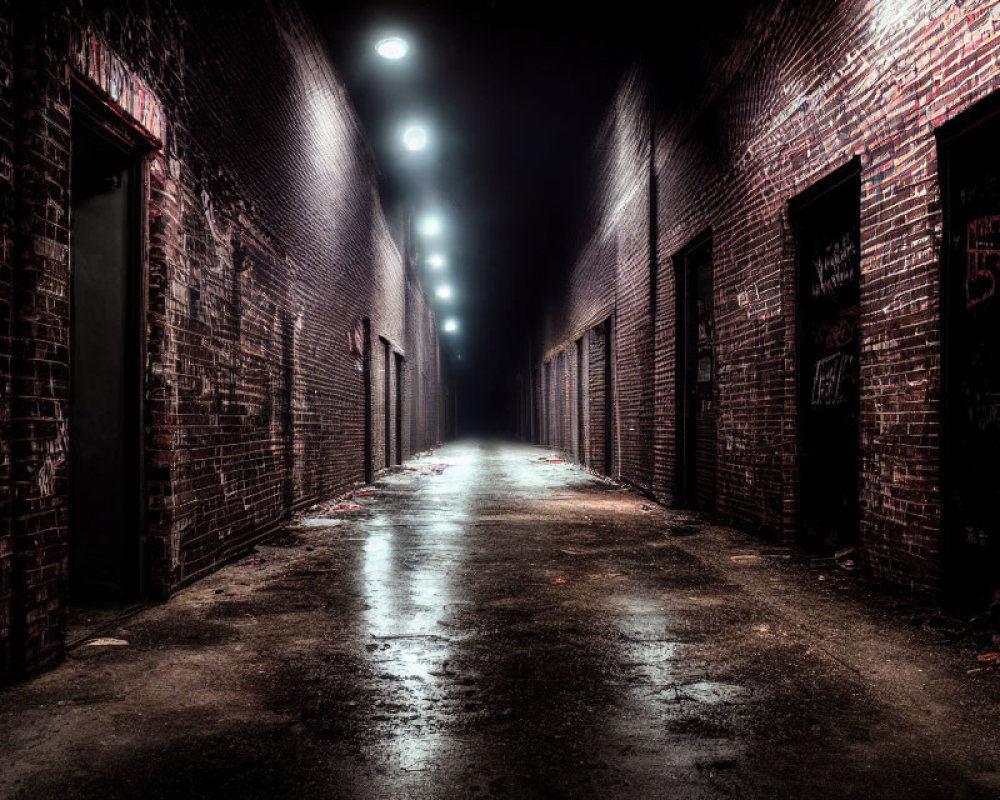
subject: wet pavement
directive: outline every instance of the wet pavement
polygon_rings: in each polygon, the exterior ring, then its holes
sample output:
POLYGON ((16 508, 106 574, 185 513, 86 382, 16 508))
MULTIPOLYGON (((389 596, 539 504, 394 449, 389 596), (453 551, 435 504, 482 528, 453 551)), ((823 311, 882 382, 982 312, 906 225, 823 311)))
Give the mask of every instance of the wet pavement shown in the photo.
POLYGON ((426 455, 354 496, 324 503, 255 553, 176 595, 171 601, 114 624, 73 650, 63 667, 0 693, 0 798, 377 798, 1000 797, 1000 672, 969 644, 944 643, 938 632, 912 623, 912 607, 867 589, 834 569, 813 570, 792 552, 660 507, 559 460, 549 451, 524 446, 464 442, 426 455))

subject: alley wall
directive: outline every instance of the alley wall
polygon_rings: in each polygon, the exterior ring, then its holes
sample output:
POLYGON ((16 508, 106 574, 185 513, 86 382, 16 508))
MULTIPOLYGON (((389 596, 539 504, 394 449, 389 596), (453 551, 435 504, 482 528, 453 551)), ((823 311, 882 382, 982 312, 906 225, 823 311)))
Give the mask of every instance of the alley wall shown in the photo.
MULTIPOLYGON (((964 577, 960 560, 996 559, 995 535, 970 523, 952 532, 943 516, 943 321, 951 314, 941 278, 944 225, 939 138, 968 117, 981 118, 1000 84, 1000 4, 927 1, 802 3, 775 0, 762 3, 695 99, 678 108, 671 87, 679 76, 660 74, 648 64, 625 77, 594 147, 594 180, 585 236, 561 297, 552 299, 535 367, 533 401, 540 442, 559 448, 592 469, 630 483, 670 505, 700 509, 709 517, 817 551, 849 550, 869 576, 919 596, 937 596, 964 577), (825 423, 812 423, 818 405, 843 406, 853 397, 854 409, 837 417, 855 440, 855 489, 847 476, 833 492, 846 492, 856 530, 808 521, 811 491, 802 476, 823 453, 809 440, 825 423), (835 295, 840 281, 851 282, 858 299, 836 310, 840 351, 812 363, 803 283, 815 268, 821 272, 812 297, 835 295), (825 203, 855 218, 857 227, 817 257, 804 243, 823 225, 825 203), (834 256, 858 262, 837 274, 834 256), (812 372, 835 364, 840 372, 812 372), (682 335, 684 313, 693 325, 682 335)), ((995 588, 982 585, 979 601, 995 588)))
POLYGON ((141 195, 136 207, 134 306, 137 374, 128 414, 136 414, 136 514, 125 579, 105 599, 163 598, 237 555, 297 509, 349 489, 380 469, 438 441, 439 385, 436 324, 422 287, 389 231, 378 197, 375 165, 345 91, 309 21, 293 2, 224 4, 169 0, 165 2, 12 3, 0 1, 0 267, 0 397, 0 676, 31 674, 62 658, 72 569, 70 512, 71 184, 73 133, 84 109, 136 155, 141 195))

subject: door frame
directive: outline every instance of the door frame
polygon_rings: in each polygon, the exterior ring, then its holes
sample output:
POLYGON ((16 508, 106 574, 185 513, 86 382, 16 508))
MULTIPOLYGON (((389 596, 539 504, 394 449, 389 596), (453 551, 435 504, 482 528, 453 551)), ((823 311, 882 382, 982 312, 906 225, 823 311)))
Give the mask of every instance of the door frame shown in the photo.
MULTIPOLYGON (((146 470, 147 428, 152 431, 147 415, 145 362, 148 349, 146 320, 149 297, 148 218, 149 176, 149 155, 158 144, 94 93, 78 76, 74 75, 71 84, 71 142, 76 125, 83 125, 131 159, 129 199, 129 259, 126 291, 128 297, 125 322, 127 332, 124 351, 126 399, 126 457, 135 467, 125 494, 133 498, 127 511, 127 524, 134 528, 135 535, 126 537, 126 561, 134 567, 123 578, 122 588, 125 600, 144 600, 148 598, 152 583, 147 521, 148 493, 146 470)), ((71 240, 69 335, 73 333, 72 294, 72 244, 71 240)), ((70 151, 70 181, 72 182, 74 153, 70 151)), ((72 218, 69 231, 72 237, 72 218)))
POLYGON ((966 560, 964 549, 954 528, 956 523, 952 495, 954 484, 954 472, 950 467, 962 454, 953 443, 955 439, 953 420, 955 400, 950 389, 953 379, 952 352, 957 338, 953 309, 958 301, 951 285, 952 270, 961 266, 954 264, 947 238, 951 230, 952 180, 952 149, 978 128, 1000 122, 1000 92, 994 92, 942 125, 935 132, 942 220, 942 234, 939 270, 940 293, 940 399, 938 417, 941 433, 939 456, 940 543, 942 562, 941 578, 944 602, 951 607, 964 610, 970 605, 970 592, 961 579, 962 568, 966 560))
MULTIPOLYGON (((693 509, 697 508, 697 425, 698 417, 697 400, 692 404, 691 395, 697 392, 697 320, 692 312, 696 313, 696 275, 692 275, 695 255, 706 248, 709 252, 709 260, 713 265, 712 293, 715 289, 714 272, 713 233, 711 227, 697 235, 673 256, 675 287, 675 450, 674 503, 681 508, 693 509)), ((713 362, 713 384, 715 379, 713 362)))
MULTIPOLYGON (((862 170, 860 156, 855 157, 816 180, 788 202, 788 214, 794 259, 795 359, 796 380, 795 415, 797 464, 796 469, 797 480, 794 489, 798 514, 796 537, 799 542, 805 542, 803 492, 806 479, 805 451, 806 445, 805 398, 810 396, 813 376, 806 370, 805 359, 807 330, 805 309, 802 302, 805 276, 800 245, 803 219, 815 205, 852 182, 857 182, 858 193, 859 257, 863 243, 860 236, 861 214, 860 206, 862 170)), ((860 385, 858 389, 857 473, 858 486, 856 535, 860 540, 861 512, 861 479, 860 472, 862 455, 860 385)), ((861 366, 861 346, 859 333, 859 374, 861 366)), ((859 272, 859 294, 863 277, 859 272)))

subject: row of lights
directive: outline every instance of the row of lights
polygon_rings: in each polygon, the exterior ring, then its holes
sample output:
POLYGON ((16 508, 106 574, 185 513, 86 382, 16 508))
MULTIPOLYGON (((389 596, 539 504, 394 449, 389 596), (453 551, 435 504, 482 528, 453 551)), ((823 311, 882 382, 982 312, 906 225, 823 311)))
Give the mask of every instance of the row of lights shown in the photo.
MULTIPOLYGON (((421 123, 413 122, 404 126, 401 135, 401 143, 404 149, 411 152, 423 151, 429 146, 430 138, 427 130, 421 123)), ((393 36, 379 40, 374 49, 380 57, 390 61, 398 61, 404 58, 410 50, 408 42, 401 37, 393 36)), ((432 214, 421 219, 417 226, 418 233, 425 238, 434 239, 441 235, 443 227, 440 217, 432 214)), ((445 257, 439 250, 429 254, 426 261, 429 268, 436 271, 442 270, 448 264, 445 257)), ((435 295, 439 300, 448 301, 454 297, 452 287, 445 281, 436 286, 435 295)), ((443 322, 443 331, 450 333, 457 333, 459 325, 456 318, 450 317, 443 322)))

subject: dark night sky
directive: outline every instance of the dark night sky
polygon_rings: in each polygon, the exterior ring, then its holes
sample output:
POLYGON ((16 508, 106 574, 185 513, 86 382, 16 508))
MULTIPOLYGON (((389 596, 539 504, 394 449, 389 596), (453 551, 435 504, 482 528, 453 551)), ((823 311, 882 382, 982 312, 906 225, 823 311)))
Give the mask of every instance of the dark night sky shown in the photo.
MULTIPOLYGON (((450 262, 446 273, 457 294, 451 305, 462 327, 457 336, 442 335, 445 356, 455 364, 464 432, 503 432, 512 371, 527 358, 527 334, 546 292, 557 286, 573 258, 576 245, 570 233, 582 208, 590 148, 619 78, 634 56, 651 54, 662 71, 680 76, 675 91, 681 95, 695 87, 708 59, 727 39, 721 32, 739 27, 747 0, 729 5, 703 4, 705 11, 673 12, 668 26, 652 17, 655 6, 630 2, 598 6, 481 0, 459 3, 325 3, 313 0, 307 4, 327 38, 333 60, 345 81, 382 171, 383 200, 388 217, 400 219, 402 202, 440 207, 447 227, 442 243, 450 262), (426 122, 434 137, 430 153, 415 158, 400 147, 398 126, 412 117, 426 122), (387 63, 373 54, 379 34, 397 32, 411 40, 413 51, 401 62, 387 63)), ((436 281, 424 281, 431 293, 436 281)))

